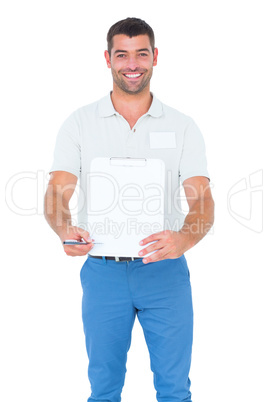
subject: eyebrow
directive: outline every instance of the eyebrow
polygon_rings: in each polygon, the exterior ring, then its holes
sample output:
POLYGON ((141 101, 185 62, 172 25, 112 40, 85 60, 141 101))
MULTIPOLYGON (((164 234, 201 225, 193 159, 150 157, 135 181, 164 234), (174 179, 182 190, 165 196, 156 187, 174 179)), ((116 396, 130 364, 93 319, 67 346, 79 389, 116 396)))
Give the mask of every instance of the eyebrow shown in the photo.
MULTIPOLYGON (((140 52, 145 51, 149 52, 151 51, 147 48, 142 48, 144 49, 139 49, 135 52, 140 52)), ((127 53, 127 51, 125 50, 116 50, 114 53, 114 54, 119 53, 127 53)))

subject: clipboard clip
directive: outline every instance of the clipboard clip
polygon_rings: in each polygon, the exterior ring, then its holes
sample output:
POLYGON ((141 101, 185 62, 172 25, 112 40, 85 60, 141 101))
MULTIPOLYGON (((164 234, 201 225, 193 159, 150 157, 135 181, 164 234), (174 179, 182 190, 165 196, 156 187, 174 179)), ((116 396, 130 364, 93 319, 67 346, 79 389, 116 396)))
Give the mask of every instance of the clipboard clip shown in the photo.
POLYGON ((145 158, 141 158, 123 157, 110 157, 110 165, 113 166, 135 167, 142 167, 146 166, 147 163, 147 159, 145 158))

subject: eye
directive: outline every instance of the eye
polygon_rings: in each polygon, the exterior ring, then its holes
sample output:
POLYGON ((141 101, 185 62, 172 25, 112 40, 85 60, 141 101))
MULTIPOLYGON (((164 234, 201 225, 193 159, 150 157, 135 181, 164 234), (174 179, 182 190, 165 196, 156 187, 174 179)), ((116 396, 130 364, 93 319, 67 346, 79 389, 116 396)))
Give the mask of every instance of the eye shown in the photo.
POLYGON ((120 54, 116 57, 121 58, 125 57, 125 55, 124 54, 120 54))
POLYGON ((149 54, 146 53, 140 53, 140 56, 145 57, 149 54))

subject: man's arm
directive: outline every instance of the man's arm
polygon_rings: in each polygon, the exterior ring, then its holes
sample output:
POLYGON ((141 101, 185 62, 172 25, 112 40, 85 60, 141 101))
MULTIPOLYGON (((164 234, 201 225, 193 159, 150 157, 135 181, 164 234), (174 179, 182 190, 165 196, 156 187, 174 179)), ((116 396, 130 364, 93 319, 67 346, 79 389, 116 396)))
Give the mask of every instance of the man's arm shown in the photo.
MULTIPOLYGON (((47 222, 60 238, 61 242, 67 239, 73 239, 81 241, 83 239, 86 241, 90 241, 90 237, 88 232, 72 225, 71 214, 69 207, 69 203, 75 189, 77 182, 77 177, 70 173, 63 171, 56 171, 51 173, 49 182, 44 201, 44 212, 47 222)), ((79 256, 86 255, 91 250, 93 246, 92 244, 84 245, 64 246, 64 250, 68 256, 79 256)))
POLYGON ((180 256, 200 241, 208 232, 211 228, 214 222, 214 202, 212 197, 208 178, 201 176, 197 176, 185 180, 183 183, 185 193, 189 207, 189 211, 185 219, 183 227, 178 232, 169 230, 166 230, 147 237, 140 244, 143 246, 153 241, 156 242, 142 250, 139 254, 143 256, 153 251, 156 252, 148 257, 143 259, 144 263, 152 262, 167 259, 172 259, 180 257, 180 256))

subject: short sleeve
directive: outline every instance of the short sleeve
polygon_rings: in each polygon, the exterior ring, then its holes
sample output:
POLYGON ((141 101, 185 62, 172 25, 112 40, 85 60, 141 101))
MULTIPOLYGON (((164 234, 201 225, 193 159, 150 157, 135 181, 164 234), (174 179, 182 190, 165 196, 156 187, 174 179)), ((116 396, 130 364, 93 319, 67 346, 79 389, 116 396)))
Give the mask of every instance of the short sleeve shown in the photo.
POLYGON ((57 136, 56 143, 54 151, 54 158, 52 166, 49 172, 58 171, 65 171, 73 174, 79 178, 81 170, 81 148, 79 130, 79 124, 76 118, 74 113, 67 118, 61 127, 59 131, 57 136))
POLYGON ((193 120, 191 119, 189 124, 185 130, 184 139, 179 171, 179 176, 182 183, 187 179, 191 177, 198 176, 206 176, 209 180, 209 174, 207 169, 207 165, 206 152, 204 140, 201 132, 193 120))

